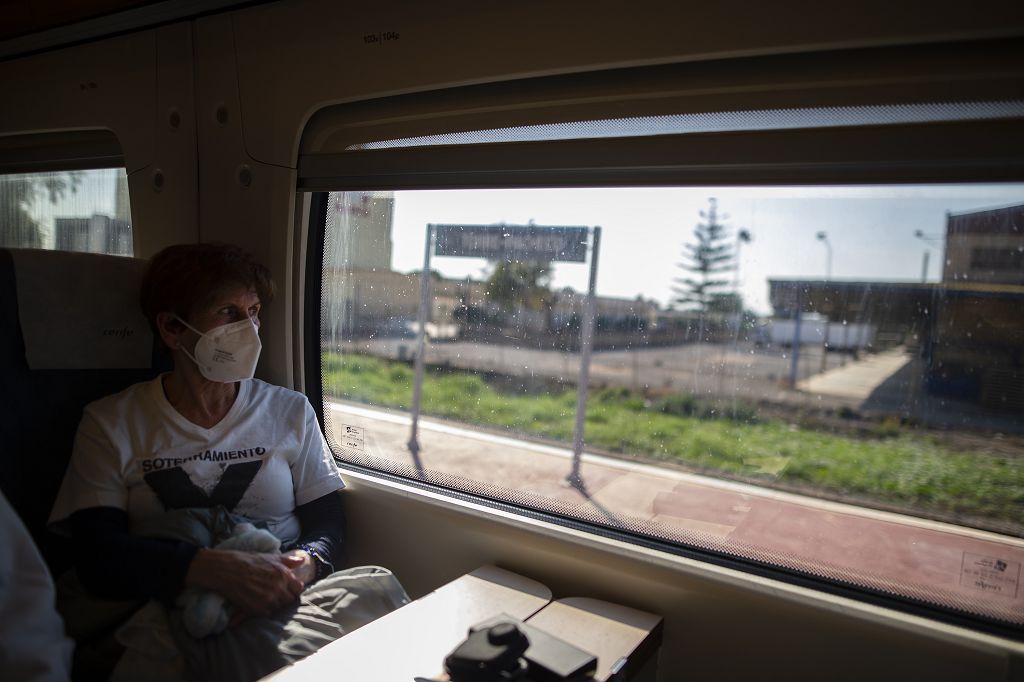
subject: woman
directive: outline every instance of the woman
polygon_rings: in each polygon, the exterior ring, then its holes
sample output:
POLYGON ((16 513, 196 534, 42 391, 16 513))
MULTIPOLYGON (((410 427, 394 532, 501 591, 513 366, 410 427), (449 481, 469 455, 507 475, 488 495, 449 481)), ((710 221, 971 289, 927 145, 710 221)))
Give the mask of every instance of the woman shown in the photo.
POLYGON ((309 402, 302 394, 252 379, 261 346, 258 334, 260 308, 272 299, 275 287, 268 270, 240 248, 220 243, 170 246, 153 257, 142 280, 140 303, 156 335, 173 360, 173 371, 88 405, 79 427, 71 460, 49 520, 55 528, 70 530, 79 580, 92 594, 108 599, 158 599, 169 606, 186 585, 218 592, 234 607, 234 623, 251 616, 267 616, 295 602, 306 586, 330 573, 340 552, 344 519, 340 491, 345 487, 309 402), (191 542, 132 534, 175 510, 221 507, 273 532, 285 550, 271 555, 203 547, 191 542))

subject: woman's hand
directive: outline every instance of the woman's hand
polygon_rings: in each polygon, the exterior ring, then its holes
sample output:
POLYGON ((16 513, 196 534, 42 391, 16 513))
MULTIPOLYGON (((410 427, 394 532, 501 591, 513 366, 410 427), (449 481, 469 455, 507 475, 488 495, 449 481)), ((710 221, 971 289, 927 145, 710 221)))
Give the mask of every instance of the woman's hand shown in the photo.
POLYGON ((310 554, 302 549, 293 549, 283 555, 285 562, 291 569, 294 575, 306 586, 313 582, 316 578, 317 568, 316 562, 310 554))
POLYGON ((281 554, 240 552, 234 550, 200 549, 191 562, 185 580, 186 584, 216 591, 223 596, 243 613, 258 615, 268 615, 280 608, 295 601, 304 588, 303 580, 295 573, 295 568, 301 563, 301 559, 281 554))

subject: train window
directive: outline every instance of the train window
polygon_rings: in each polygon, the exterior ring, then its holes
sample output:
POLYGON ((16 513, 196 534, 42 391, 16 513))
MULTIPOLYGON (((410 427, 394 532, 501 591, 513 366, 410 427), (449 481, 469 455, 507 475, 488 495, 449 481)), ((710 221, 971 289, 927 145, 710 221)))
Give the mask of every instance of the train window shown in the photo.
POLYGON ((94 169, 0 174, 0 246, 20 248, 39 248, 130 256, 134 254, 127 176, 124 168, 94 169))
POLYGON ((326 430, 337 457, 345 462, 636 543, 999 632, 1024 633, 1024 322, 1017 312, 1024 303, 1024 158, 1024 109, 981 51, 952 67, 927 51, 829 54, 827 75, 813 55, 670 65, 473 86, 325 108, 310 119, 300 144, 299 188, 315 194, 323 240, 319 363, 326 430))
POLYGON ((659 187, 331 192, 327 197, 321 356, 325 418, 331 443, 341 460, 649 539, 767 566, 1015 626, 1024 625, 1024 525, 1019 514, 1024 502, 1024 325, 1018 312, 1024 301, 1024 185, 1020 184, 795 187, 659 187))

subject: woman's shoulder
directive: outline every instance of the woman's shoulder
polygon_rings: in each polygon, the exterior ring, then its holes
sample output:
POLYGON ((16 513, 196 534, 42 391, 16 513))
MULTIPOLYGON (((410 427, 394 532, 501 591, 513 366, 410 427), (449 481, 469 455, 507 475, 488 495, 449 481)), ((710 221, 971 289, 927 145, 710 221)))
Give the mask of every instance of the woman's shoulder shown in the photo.
POLYGON ((249 401, 256 403, 266 403, 273 404, 276 409, 300 409, 304 410, 309 403, 305 394, 277 385, 253 378, 248 381, 249 401))
POLYGON ((155 390, 159 390, 161 378, 159 376, 153 379, 131 385, 118 392, 105 396, 86 405, 85 412, 95 417, 114 416, 120 417, 135 409, 142 409, 150 394, 155 390))

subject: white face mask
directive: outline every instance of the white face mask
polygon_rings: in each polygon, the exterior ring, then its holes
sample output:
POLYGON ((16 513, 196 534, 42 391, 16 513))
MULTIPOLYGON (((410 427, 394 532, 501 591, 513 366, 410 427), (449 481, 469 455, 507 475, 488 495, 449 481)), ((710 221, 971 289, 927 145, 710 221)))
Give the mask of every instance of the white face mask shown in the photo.
POLYGON ((258 327, 254 319, 250 318, 216 327, 203 334, 176 315, 175 316, 181 323, 201 336, 195 345, 195 355, 190 354, 184 347, 180 348, 197 366, 200 373, 208 380, 223 383, 231 383, 253 377, 261 349, 261 342, 258 335, 258 327))

